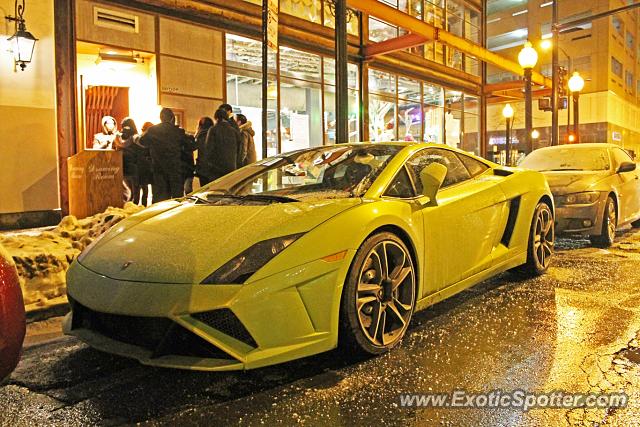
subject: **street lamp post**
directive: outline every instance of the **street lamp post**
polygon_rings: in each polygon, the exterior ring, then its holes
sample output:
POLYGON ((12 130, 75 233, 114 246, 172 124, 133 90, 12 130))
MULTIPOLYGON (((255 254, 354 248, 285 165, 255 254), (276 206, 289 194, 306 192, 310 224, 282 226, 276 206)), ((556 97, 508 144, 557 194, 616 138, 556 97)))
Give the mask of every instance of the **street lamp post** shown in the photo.
POLYGON ((575 142, 580 143, 579 130, 579 92, 583 89, 585 84, 584 80, 576 70, 571 77, 568 82, 569 89, 572 95, 573 100, 574 114, 574 128, 575 142))
POLYGON ((506 148, 505 164, 510 167, 511 163, 511 138, 512 122, 514 111, 510 104, 507 103, 503 109, 502 112, 503 117, 506 119, 506 139, 505 150, 506 148))
POLYGON ((536 64, 538 59, 538 55, 530 42, 526 42, 518 56, 519 63, 524 70, 525 90, 525 139, 528 146, 531 147, 531 134, 533 125, 532 122, 532 96, 531 92, 532 86, 531 78, 532 74, 532 70, 536 64))

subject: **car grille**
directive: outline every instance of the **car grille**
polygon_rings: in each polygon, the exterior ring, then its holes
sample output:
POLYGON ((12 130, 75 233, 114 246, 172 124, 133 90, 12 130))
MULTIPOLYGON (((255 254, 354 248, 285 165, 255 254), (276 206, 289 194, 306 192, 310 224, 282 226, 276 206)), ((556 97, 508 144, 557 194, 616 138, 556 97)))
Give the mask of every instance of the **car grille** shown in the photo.
POLYGON ((207 341, 187 330, 178 324, 167 318, 159 317, 147 317, 120 315, 95 311, 69 298, 73 310, 72 329, 88 329, 113 340, 144 348, 152 352, 152 358, 169 355, 236 360, 234 358, 207 341))
POLYGON ((258 346, 253 338, 244 326, 231 310, 227 308, 192 314, 192 317, 205 324, 254 348, 258 346))

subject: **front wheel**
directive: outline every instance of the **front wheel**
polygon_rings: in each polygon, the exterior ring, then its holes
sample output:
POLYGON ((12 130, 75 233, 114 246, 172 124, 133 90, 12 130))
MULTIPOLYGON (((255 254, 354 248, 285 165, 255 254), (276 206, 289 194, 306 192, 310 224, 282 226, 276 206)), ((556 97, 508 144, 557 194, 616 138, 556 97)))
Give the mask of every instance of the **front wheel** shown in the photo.
POLYGON ((603 248, 610 247, 614 242, 617 225, 617 218, 615 202, 610 195, 607 200, 603 214, 602 226, 600 235, 594 235, 590 236, 590 240, 593 246, 603 248))
POLYGON ((339 337, 341 349, 360 354, 382 354, 398 344, 406 331, 415 307, 416 287, 416 277, 414 263, 411 254, 404 242, 393 233, 383 232, 372 236, 363 243, 356 254, 344 287, 341 304, 339 337))
POLYGON ((514 269, 513 271, 524 276, 529 277, 537 276, 543 274, 548 268, 554 253, 554 219, 553 214, 549 206, 543 202, 539 202, 535 209, 530 229, 527 253, 527 259, 526 263, 514 269))

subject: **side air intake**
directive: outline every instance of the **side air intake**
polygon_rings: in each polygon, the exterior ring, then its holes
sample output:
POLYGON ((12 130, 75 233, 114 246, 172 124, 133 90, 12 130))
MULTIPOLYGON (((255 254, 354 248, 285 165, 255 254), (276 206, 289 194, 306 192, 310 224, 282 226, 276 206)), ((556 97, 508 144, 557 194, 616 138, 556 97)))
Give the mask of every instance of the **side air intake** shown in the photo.
POLYGON ((508 247, 510 243, 513 233, 516 221, 518 216, 521 199, 521 195, 510 200, 509 205, 509 213, 507 221, 503 235, 501 239, 502 244, 508 247))

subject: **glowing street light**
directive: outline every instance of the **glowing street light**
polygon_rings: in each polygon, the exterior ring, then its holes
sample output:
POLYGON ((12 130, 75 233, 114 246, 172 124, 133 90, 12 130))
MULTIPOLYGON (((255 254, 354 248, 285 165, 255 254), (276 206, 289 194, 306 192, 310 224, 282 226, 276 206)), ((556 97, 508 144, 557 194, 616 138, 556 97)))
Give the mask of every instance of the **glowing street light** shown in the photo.
POLYGON ((580 92, 584 87, 585 82, 584 80, 576 70, 568 81, 568 86, 573 98, 574 114, 574 128, 575 142, 580 142, 579 133, 579 96, 580 92))
POLYGON ((532 118, 532 95, 531 91, 532 83, 532 70, 535 66, 538 60, 538 54, 530 42, 526 42, 524 46, 518 54, 518 61, 520 65, 524 70, 525 90, 525 138, 528 145, 531 146, 532 118))

